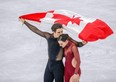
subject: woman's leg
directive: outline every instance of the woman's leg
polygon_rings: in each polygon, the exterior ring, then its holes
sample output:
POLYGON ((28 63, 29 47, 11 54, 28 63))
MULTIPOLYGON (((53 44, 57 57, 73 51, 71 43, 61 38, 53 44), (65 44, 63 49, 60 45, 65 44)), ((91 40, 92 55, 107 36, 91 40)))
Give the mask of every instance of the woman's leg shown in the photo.
POLYGON ((79 82, 80 77, 79 74, 75 74, 70 77, 70 81, 68 82, 79 82))

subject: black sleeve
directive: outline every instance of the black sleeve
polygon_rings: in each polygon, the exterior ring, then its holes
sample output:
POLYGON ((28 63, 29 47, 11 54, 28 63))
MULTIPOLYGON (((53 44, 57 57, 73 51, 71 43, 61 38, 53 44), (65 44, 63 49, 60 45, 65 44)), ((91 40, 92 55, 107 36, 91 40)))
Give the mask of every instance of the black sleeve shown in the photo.
POLYGON ((81 42, 78 42, 77 47, 81 47, 85 45, 81 42))
POLYGON ((44 32, 40 30, 36 27, 25 21, 24 22, 24 23, 30 30, 39 35, 45 38, 49 38, 50 37, 50 33, 46 32, 44 32))
POLYGON ((79 42, 75 40, 70 37, 69 36, 69 40, 74 43, 75 43, 77 47, 81 47, 85 45, 81 42, 79 42))

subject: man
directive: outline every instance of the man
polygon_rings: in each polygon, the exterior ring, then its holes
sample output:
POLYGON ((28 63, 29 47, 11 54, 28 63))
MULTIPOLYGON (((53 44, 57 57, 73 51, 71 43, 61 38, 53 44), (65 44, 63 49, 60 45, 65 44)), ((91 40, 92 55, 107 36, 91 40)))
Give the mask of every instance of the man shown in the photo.
MULTIPOLYGON (((53 33, 44 32, 40 30, 34 26, 30 24, 26 21, 23 19, 21 19, 22 23, 24 23, 30 30, 39 35, 42 37, 43 37, 47 40, 48 46, 48 57, 49 57, 45 71, 44 76, 44 82, 53 82, 54 78, 55 80, 55 82, 62 82, 65 80, 63 79, 64 73, 64 66, 62 61, 63 57, 63 48, 60 47, 58 43, 57 38, 63 33, 63 29, 62 25, 57 23, 52 25, 51 29, 53 33)), ((85 43, 83 42, 84 43, 80 42, 77 42, 73 40, 70 38, 71 42, 72 41, 79 47, 83 46, 85 43)))

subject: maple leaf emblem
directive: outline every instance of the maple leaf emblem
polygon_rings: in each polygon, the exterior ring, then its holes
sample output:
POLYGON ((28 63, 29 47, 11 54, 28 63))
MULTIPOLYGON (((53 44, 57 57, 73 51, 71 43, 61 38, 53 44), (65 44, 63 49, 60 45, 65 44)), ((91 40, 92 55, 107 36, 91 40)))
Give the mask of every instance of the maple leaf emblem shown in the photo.
POLYGON ((57 22, 61 24, 64 24, 66 27, 67 25, 71 20, 72 24, 77 23, 75 24, 80 25, 80 22, 84 20, 79 19, 81 18, 79 17, 77 17, 73 16, 72 18, 65 15, 59 14, 53 14, 53 17, 52 18, 56 19, 55 24, 57 22))

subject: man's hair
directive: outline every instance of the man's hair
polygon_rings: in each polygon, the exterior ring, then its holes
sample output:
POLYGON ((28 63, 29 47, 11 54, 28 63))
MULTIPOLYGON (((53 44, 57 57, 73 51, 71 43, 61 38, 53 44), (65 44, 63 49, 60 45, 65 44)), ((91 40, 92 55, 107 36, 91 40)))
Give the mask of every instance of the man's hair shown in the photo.
POLYGON ((55 32, 56 32, 57 29, 62 28, 63 28, 62 24, 56 23, 52 25, 51 30, 55 32))
POLYGON ((63 34, 59 36, 57 40, 60 41, 66 42, 64 41, 69 40, 69 35, 67 34, 63 34))

